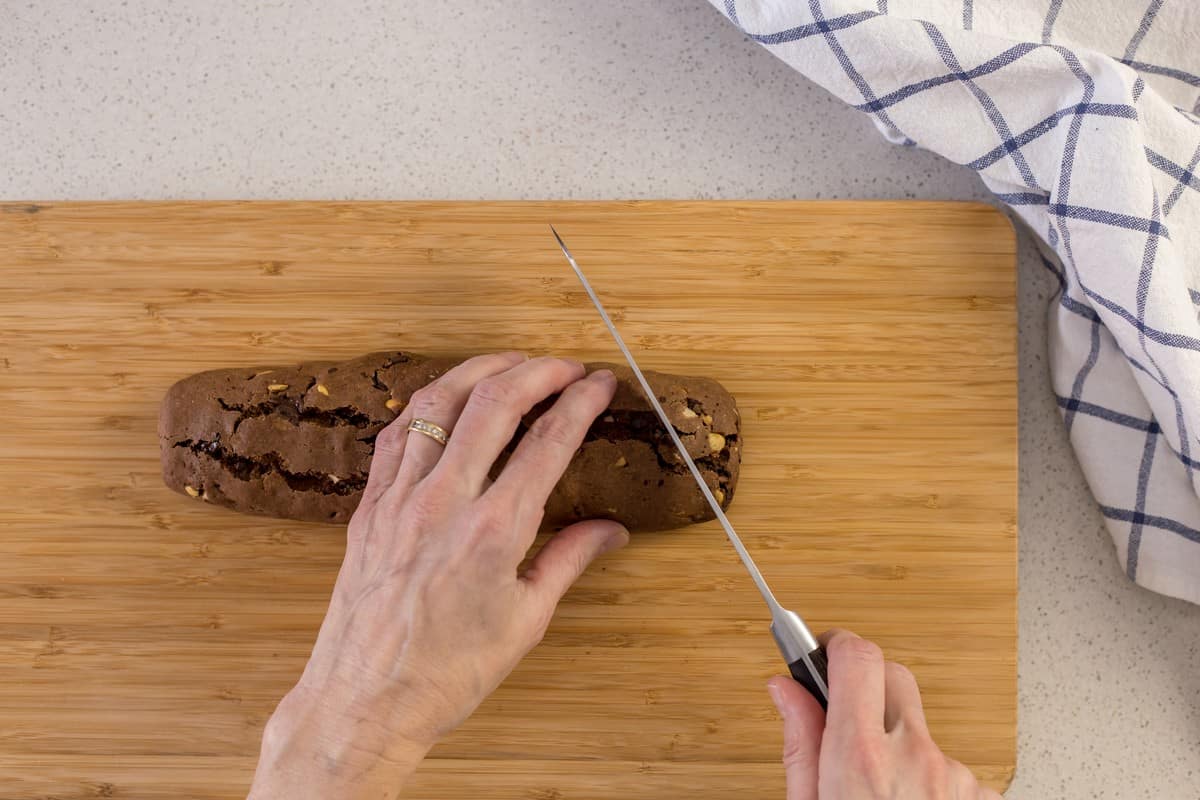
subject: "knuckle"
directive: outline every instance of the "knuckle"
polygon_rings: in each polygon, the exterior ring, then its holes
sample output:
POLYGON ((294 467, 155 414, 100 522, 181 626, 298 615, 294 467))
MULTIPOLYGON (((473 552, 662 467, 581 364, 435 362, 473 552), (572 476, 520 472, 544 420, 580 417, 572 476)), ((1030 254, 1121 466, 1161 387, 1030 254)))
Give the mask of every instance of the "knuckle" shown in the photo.
POLYGON ((572 551, 564 561, 564 571, 571 580, 573 582, 583 575, 590 563, 588 555, 586 552, 577 549, 572 551))
POLYGON ((440 519, 446 511, 447 504, 443 494, 436 491, 431 491, 429 486, 418 486, 403 501, 403 513, 417 528, 440 519))
POLYGON ((356 518, 366 520, 376 509, 385 495, 392 487, 381 478, 376 475, 377 480, 369 479, 364 489, 361 501, 351 516, 351 523, 356 518))
POLYGON ((360 504, 351 517, 347 526, 347 534, 348 548, 360 546, 366 538, 367 533, 370 527, 370 516, 371 512, 360 504))
POLYGON ((526 629, 531 637, 534 645, 540 643, 548 632, 557 609, 557 603, 539 600, 527 606, 528 610, 525 619, 527 624, 526 629))
POLYGON ((849 759, 853 767, 875 790, 874 796, 885 796, 883 782, 887 780, 886 755, 882 747, 876 741, 860 741, 853 747, 849 759))
POLYGON ((917 685, 917 680, 911 670, 902 664, 890 661, 885 663, 885 668, 886 678, 889 682, 893 682, 915 686, 917 685))
POLYGON ((507 359, 503 354, 495 353, 486 353, 471 357, 462 363, 462 367, 472 368, 477 367, 489 369, 501 366, 507 363, 507 359))
POLYGON ((785 735, 782 756, 782 762, 785 768, 794 769, 799 768, 807 770, 816 766, 815 762, 817 754, 813 747, 809 746, 800 735, 794 734, 785 735))
POLYGON ((589 380, 580 380, 568 387, 567 391, 577 393, 588 402, 596 404, 601 408, 607 405, 613 395, 613 390, 610 386, 589 380))
POLYGON ((869 664, 883 662, 883 652, 878 645, 865 639, 853 639, 846 644, 846 654, 858 662, 869 664))
POLYGON ((368 521, 373 526, 377 524, 393 524, 398 520, 406 518, 409 513, 409 498, 405 493, 395 491, 394 487, 382 490, 375 505, 374 513, 368 521))
POLYGON ((436 503, 444 510, 462 502, 464 498, 465 487, 461 482, 460 475, 439 464, 419 482, 422 491, 430 496, 430 502, 436 503))
POLYGON ((407 435, 406 425, 399 422, 392 422, 378 432, 375 441, 375 452, 396 453, 403 445, 407 435))
POLYGON ((531 650, 539 645, 543 642, 548 631, 552 617, 552 613, 543 612, 539 610, 535 612, 529 623, 526 627, 526 634, 524 642, 526 651, 531 650))
POLYGON ((960 762, 943 757, 939 760, 943 763, 944 781, 959 790, 959 796, 966 795, 962 790, 974 787, 977 783, 974 775, 969 768, 960 762))
POLYGON ((548 365, 552 366, 571 365, 578 363, 570 359, 556 356, 537 356, 531 360, 539 366, 548 365))
POLYGON ((553 411, 549 411, 538 418, 531 426, 527 435, 535 440, 554 445, 574 445, 578 437, 576 424, 569 418, 553 411))
POLYGON ((348 526, 342 572, 346 572, 346 565, 353 564, 361 564, 369 551, 368 544, 368 529, 360 524, 357 529, 352 525, 348 526))
POLYGON ((908 752, 906 759, 912 766, 916 773, 931 785, 945 785, 948 768, 948 761, 930 740, 920 740, 914 749, 908 752))
POLYGON ((531 363, 535 365, 537 370, 560 375, 566 374, 578 377, 582 376, 585 370, 581 362, 573 359, 551 356, 543 356, 532 359, 531 363))
POLYGON ((531 651, 542 643, 546 634, 548 627, 538 624, 538 620, 534 618, 530 618, 518 630, 519 647, 525 652, 531 651))
POLYGON ((417 390, 412 396, 412 405, 424 412, 434 409, 442 408, 451 404, 452 398, 450 390, 443 381, 437 380, 417 390))
POLYGON ((479 381, 474 388, 471 396, 473 402, 493 406, 509 407, 516 404, 519 394, 518 388, 508 379, 497 376, 493 376, 479 381))
POLYGON ((878 645, 868 640, 855 637, 844 637, 838 640, 840 650, 843 656, 859 664, 875 664, 883 661, 882 652, 878 645))
POLYGON ((479 504, 471 514, 471 530, 478 536, 485 539, 491 539, 500 535, 509 529, 510 521, 504 514, 486 504, 479 504))

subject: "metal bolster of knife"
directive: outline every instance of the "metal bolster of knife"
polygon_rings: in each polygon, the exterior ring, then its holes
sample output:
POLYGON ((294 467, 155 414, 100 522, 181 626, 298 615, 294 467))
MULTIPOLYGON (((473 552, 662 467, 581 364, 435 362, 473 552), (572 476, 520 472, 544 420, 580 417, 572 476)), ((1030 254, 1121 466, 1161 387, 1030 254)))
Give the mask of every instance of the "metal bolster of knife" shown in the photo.
POLYGON ((806 655, 821 647, 797 613, 781 608, 776 614, 771 624, 771 631, 782 655, 788 663, 803 659, 806 655))
POLYGON ((829 696, 828 679, 828 661, 824 648, 815 640, 806 624, 795 612, 780 607, 773 610, 771 632, 781 653, 788 665, 791 676, 815 698, 823 709, 827 709, 829 696))

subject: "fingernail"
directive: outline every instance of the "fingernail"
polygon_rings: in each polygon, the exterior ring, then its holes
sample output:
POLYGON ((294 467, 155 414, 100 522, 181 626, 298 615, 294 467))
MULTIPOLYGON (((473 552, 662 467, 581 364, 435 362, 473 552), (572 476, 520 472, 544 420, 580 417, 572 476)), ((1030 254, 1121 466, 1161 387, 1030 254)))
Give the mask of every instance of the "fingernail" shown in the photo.
POLYGON ((615 375, 611 370, 605 369, 601 369, 589 374, 588 379, 603 384, 611 383, 615 381, 615 375))
POLYGON ((609 536, 602 548, 601 553, 604 554, 620 548, 628 544, 630 538, 628 530, 622 527, 609 536))
POLYGON ((788 707, 784 700, 782 690, 773 680, 768 682, 767 688, 774 704, 783 718, 788 718, 788 707))
POLYGON ((504 354, 508 359, 521 362, 529 360, 528 354, 521 351, 511 351, 504 354))

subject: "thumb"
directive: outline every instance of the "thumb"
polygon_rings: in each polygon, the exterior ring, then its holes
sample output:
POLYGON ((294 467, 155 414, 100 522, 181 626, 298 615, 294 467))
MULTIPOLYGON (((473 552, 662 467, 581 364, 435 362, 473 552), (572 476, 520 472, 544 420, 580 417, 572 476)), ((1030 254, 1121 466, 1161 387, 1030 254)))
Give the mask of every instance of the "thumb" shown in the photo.
POLYGON ((527 583, 552 606, 557 603, 595 558, 602 554, 623 546, 629 541, 629 533, 619 522, 603 519, 593 519, 580 522, 563 529, 546 542, 531 562, 524 576, 527 583))
POLYGON ((768 681, 768 690, 783 720, 784 730, 783 760, 787 784, 786 800, 818 800, 818 768, 820 751, 825 722, 825 714, 815 699, 795 681, 787 677, 777 676, 768 681))

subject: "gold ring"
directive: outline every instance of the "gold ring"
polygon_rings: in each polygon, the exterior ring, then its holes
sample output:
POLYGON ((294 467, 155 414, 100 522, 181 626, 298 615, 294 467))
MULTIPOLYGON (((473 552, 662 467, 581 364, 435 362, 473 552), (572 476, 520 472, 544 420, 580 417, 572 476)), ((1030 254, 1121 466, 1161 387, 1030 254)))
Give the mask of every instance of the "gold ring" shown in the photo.
POLYGON ((447 444, 449 433, 444 429, 436 424, 420 418, 411 420, 408 426, 407 430, 421 433, 436 441, 443 446, 447 444))

